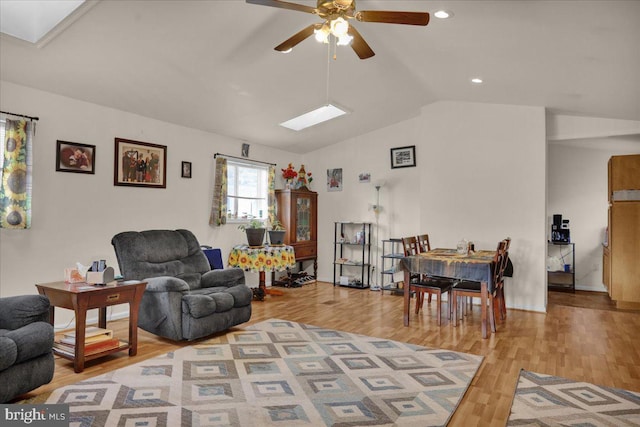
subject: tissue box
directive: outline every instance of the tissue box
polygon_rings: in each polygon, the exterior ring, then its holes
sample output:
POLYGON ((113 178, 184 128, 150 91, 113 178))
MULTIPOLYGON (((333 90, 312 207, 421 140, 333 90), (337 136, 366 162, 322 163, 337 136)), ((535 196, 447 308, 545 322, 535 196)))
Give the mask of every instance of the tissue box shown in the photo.
POLYGON ((79 272, 77 268, 65 268, 64 271, 64 279, 66 283, 78 283, 85 282, 85 277, 82 276, 79 272))
POLYGON ((340 285, 349 285, 349 277, 347 276, 340 276, 340 285))

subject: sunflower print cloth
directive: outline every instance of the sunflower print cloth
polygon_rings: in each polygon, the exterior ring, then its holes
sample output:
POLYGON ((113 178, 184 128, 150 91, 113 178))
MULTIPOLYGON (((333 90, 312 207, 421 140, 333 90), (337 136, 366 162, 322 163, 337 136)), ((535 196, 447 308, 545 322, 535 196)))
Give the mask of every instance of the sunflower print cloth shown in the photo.
POLYGON ((4 146, 4 159, 1 170, 0 193, 0 228, 21 229, 31 228, 31 203, 32 151, 31 147, 34 123, 26 120, 11 120, 7 119, 5 125, 5 138, 2 142, 4 146))
POLYGON ((244 271, 261 272, 259 271, 270 272, 282 271, 294 266, 296 262, 294 250, 293 246, 272 246, 266 245, 260 248, 252 248, 247 245, 238 245, 233 248, 229 254, 228 263, 229 267, 241 267, 244 271))

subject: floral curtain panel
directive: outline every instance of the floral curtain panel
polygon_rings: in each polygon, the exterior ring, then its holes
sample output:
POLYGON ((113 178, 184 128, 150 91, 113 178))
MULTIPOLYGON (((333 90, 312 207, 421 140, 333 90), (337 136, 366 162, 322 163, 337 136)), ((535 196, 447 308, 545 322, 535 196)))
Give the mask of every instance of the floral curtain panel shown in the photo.
POLYGON ((32 141, 35 128, 35 123, 31 121, 6 119, 5 125, 4 159, 1 178, 0 193, 0 228, 17 229, 27 229, 31 227, 32 166, 32 141))
POLYGON ((215 177, 212 206, 209 223, 210 225, 219 226, 226 223, 227 217, 227 160, 222 157, 216 157, 215 177))
POLYGON ((270 165, 268 171, 268 196, 267 200, 268 204, 268 219, 270 224, 273 224, 276 218, 276 209, 275 186, 275 178, 276 170, 275 165, 270 165))

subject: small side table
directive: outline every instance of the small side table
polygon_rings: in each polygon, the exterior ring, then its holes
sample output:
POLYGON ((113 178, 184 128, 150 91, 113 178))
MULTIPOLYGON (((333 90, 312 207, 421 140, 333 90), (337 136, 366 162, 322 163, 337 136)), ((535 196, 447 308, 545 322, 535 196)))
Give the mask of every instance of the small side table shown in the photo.
POLYGON ((59 307, 74 310, 76 318, 76 326, 75 331, 76 343, 73 357, 54 348, 55 355, 74 361, 74 369, 76 373, 82 372, 86 361, 101 357, 119 351, 129 350, 129 356, 135 356, 137 352, 137 329, 139 306, 146 287, 146 282, 134 281, 120 282, 115 286, 103 286, 80 283, 55 282, 40 284, 36 284, 39 293, 48 297, 50 301, 50 323, 54 326, 55 316, 54 318, 55 307, 59 307), (86 314, 88 309, 99 309, 98 326, 106 329, 106 306, 128 303, 130 307, 129 320, 129 342, 124 342, 119 347, 85 357, 86 314))
POLYGON ((277 290, 269 290, 266 288, 265 273, 267 271, 274 273, 277 271, 284 271, 296 265, 295 252, 293 247, 288 245, 274 246, 266 245, 259 247, 251 247, 247 245, 237 245, 231 251, 229 255, 228 262, 229 267, 237 267, 241 268, 245 271, 259 272, 259 288, 263 290, 265 294, 282 295, 282 292, 277 290))

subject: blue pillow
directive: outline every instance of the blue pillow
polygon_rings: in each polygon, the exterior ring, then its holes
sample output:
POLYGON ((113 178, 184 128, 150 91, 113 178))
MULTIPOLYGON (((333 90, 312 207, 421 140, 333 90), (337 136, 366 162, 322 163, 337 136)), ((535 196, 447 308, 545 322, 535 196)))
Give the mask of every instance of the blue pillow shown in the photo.
POLYGON ((210 267, 214 270, 217 269, 222 269, 224 268, 221 254, 221 250, 218 248, 210 248, 204 249, 203 247, 203 251, 209 262, 210 267))

